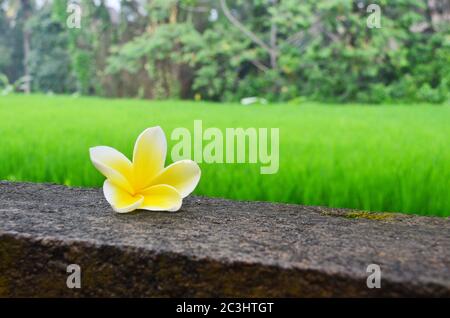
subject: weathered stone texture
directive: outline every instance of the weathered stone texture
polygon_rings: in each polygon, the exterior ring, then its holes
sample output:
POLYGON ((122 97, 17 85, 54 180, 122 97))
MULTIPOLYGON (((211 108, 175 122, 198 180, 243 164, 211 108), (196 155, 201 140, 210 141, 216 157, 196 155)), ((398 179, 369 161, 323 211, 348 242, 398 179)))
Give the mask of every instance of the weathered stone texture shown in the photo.
POLYGON ((51 297, 94 296, 129 296, 214 297, 219 296, 256 297, 273 296, 277 297, 380 296, 450 296, 450 219, 393 214, 370 214, 346 210, 257 202, 240 202, 228 200, 197 197, 186 198, 182 211, 174 213, 140 211, 132 214, 116 214, 109 207, 99 189, 84 189, 45 184, 17 183, 0 182, 0 296, 51 297), (82 289, 68 289, 66 285, 66 266, 74 263, 80 265, 82 270, 82 289), (382 272, 381 289, 368 289, 366 267, 372 263, 380 265, 382 272))

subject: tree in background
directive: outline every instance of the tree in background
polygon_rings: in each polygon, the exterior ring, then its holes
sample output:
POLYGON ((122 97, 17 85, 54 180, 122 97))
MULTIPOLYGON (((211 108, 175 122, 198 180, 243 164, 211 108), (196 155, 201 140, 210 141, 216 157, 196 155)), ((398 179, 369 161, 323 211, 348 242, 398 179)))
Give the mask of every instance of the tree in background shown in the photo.
POLYGON ((188 9, 193 7, 180 5, 180 1, 172 0, 155 0, 144 6, 145 11, 149 13, 145 17, 147 23, 143 32, 121 45, 113 48, 113 53, 109 58, 107 71, 111 74, 127 72, 134 74, 138 73, 148 78, 140 84, 150 83, 150 85, 140 85, 139 90, 139 95, 145 95, 154 98, 185 98, 192 97, 191 88, 195 62, 195 54, 202 43, 200 31, 203 27, 205 18, 200 15, 195 11, 188 9), (140 73, 144 69, 146 74, 140 73))
POLYGON ((31 79, 28 65, 29 61, 30 47, 30 32, 27 28, 26 24, 31 15, 33 8, 33 4, 31 0, 1 0, 0 5, 1 18, 0 25, 2 28, 2 35, 0 38, 0 43, 2 50, 4 60, 0 64, 0 73, 5 74, 9 77, 10 82, 20 81, 21 78, 26 79, 22 82, 21 89, 27 93, 31 90, 30 83, 31 79), (5 63, 7 61, 10 63, 5 63))
POLYGON ((83 94, 109 95, 109 85, 108 79, 104 73, 104 64, 109 53, 109 47, 114 40, 115 26, 112 20, 109 10, 104 1, 81 0, 68 2, 80 5, 82 16, 80 28, 72 27, 67 26, 67 20, 72 13, 67 11, 67 2, 61 1, 53 1, 53 16, 63 27, 68 36, 68 49, 71 59, 73 72, 77 80, 77 90, 83 94))
MULTIPOLYGON (((12 34, 13 31, 10 25, 9 19, 8 19, 6 10, 0 10, 0 30, 2 31, 2 35, 0 38, 0 69, 4 70, 7 75, 12 78, 11 70, 8 70, 8 67, 14 63, 12 63, 13 53, 13 46, 12 39, 16 39, 12 34)), ((0 1, 0 9, 3 5, 3 1, 0 1)))
POLYGON ((72 73, 70 55, 68 51, 68 37, 62 25, 52 18, 52 9, 47 6, 33 14, 27 23, 27 28, 33 31, 30 40, 30 48, 28 65, 30 74, 32 79, 32 87, 33 91, 61 93, 71 92, 76 90, 76 80, 72 73))

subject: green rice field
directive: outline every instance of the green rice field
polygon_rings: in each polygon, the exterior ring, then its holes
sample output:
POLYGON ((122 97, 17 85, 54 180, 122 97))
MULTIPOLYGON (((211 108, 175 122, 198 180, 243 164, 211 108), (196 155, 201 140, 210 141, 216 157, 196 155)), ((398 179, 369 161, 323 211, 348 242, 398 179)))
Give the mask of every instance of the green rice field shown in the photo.
POLYGON ((185 127, 192 131, 196 119, 203 119, 203 128, 216 127, 224 131, 228 127, 280 128, 279 169, 277 174, 260 175, 260 164, 201 164, 202 178, 195 194, 246 200, 257 200, 351 208, 374 211, 393 211, 426 215, 450 216, 450 106, 412 105, 382 105, 376 106, 319 104, 307 103, 299 105, 277 104, 245 106, 234 104, 176 101, 153 101, 37 95, 8 95, 0 98, 0 179, 20 181, 52 182, 74 186, 100 187, 104 179, 90 163, 88 149, 97 145, 110 145, 131 157, 135 139, 145 128, 160 125, 168 136, 169 152, 175 142, 170 140, 170 132, 177 127, 185 127))

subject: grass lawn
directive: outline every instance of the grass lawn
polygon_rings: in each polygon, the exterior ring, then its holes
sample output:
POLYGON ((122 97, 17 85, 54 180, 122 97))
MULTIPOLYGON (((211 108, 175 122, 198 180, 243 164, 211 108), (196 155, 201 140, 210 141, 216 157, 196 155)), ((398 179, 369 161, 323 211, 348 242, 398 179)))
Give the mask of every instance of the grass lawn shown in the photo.
MULTIPOLYGON (((450 107, 421 105, 395 106, 329 105, 285 105, 243 106, 235 104, 222 104, 167 101, 112 100, 96 98, 79 98, 38 95, 28 96, 13 95, 0 98, 0 179, 53 182, 76 186, 100 186, 104 179, 91 164, 88 153, 89 146, 109 145, 123 152, 130 157, 136 136, 147 127, 161 125, 169 139, 172 128, 185 127, 192 131, 194 119, 203 119, 203 128, 217 127, 225 131, 225 127, 280 127, 280 169, 276 175, 260 175, 260 164, 201 164, 202 178, 195 194, 250 200, 261 200, 362 209, 376 211, 389 211, 446 216, 450 216, 450 107)), ((169 140, 169 150, 174 143, 169 140)))

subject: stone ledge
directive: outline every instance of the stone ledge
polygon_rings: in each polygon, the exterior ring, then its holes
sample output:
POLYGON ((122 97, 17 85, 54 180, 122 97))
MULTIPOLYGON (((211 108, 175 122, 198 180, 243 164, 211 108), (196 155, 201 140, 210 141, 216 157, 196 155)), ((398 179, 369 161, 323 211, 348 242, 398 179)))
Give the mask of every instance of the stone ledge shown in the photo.
POLYGON ((138 212, 125 215, 114 213, 105 201, 100 189, 84 189, 45 184, 0 182, 0 297, 20 296, 29 297, 98 297, 131 296, 142 297, 342 297, 417 296, 450 297, 450 223, 448 218, 436 218, 391 214, 371 214, 347 210, 258 202, 244 202, 198 197, 187 198, 180 213, 138 212), (66 266, 74 263, 80 265, 82 270, 82 289, 68 289, 66 285, 66 266), (366 287, 367 267, 371 263, 379 264, 382 270, 381 289, 370 289, 366 287))

